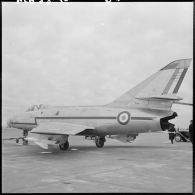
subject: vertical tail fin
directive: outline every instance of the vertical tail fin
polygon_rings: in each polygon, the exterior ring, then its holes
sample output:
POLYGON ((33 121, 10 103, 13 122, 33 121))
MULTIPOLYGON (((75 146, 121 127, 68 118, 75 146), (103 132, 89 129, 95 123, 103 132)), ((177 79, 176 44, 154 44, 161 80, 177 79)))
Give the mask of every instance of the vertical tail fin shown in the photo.
POLYGON ((183 80, 190 65, 192 59, 180 59, 182 60, 177 60, 172 62, 163 68, 140 83, 130 90, 125 93, 121 96, 109 104, 107 105, 110 106, 119 107, 123 106, 140 107, 149 107, 163 109, 170 109, 174 100, 175 101, 181 100, 181 98, 178 98, 176 95, 180 87, 183 80))

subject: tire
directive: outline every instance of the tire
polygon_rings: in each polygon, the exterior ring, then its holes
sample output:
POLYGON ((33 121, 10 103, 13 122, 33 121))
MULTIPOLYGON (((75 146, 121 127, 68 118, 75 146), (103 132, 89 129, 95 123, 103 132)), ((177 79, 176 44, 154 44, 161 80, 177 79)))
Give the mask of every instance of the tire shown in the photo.
POLYGON ((23 139, 23 145, 28 145, 28 140, 23 139))
POLYGON ((95 139, 95 143, 98 148, 102 148, 104 146, 105 138, 99 138, 99 137, 95 139))
POLYGON ((16 143, 19 143, 19 139, 16 139, 16 143))
POLYGON ((175 141, 177 142, 181 142, 182 139, 180 135, 176 134, 175 137, 175 141))
POLYGON ((59 146, 60 150, 64 150, 64 151, 69 149, 69 142, 68 141, 62 144, 59 144, 59 146))

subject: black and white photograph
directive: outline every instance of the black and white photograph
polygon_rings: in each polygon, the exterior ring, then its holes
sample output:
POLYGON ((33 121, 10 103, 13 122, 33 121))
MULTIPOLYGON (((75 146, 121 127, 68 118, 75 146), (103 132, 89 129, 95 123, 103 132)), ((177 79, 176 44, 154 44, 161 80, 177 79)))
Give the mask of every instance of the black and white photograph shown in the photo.
POLYGON ((193 2, 122 2, 118 1, 88 2, 50 1, 18 0, 14 2, 2 2, 2 134, 2 193, 194 193, 193 174, 193 2))

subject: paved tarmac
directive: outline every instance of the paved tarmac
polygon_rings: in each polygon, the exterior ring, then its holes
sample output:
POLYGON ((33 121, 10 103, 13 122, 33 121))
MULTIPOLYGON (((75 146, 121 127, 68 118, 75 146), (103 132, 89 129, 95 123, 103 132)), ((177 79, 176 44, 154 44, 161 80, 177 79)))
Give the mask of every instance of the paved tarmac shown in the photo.
MULTIPOLYGON (((125 144, 108 138, 103 148, 97 148, 92 140, 85 140, 84 137, 74 136, 69 138, 70 148, 68 151, 61 151, 57 148, 52 148, 45 150, 36 145, 32 144, 25 146, 18 144, 13 140, 2 140, 2 193, 50 193, 92 192, 154 192, 173 192, 177 193, 182 192, 192 193, 192 145, 190 142, 186 143, 182 142, 176 142, 172 145, 168 139, 168 134, 160 132, 158 133, 152 133, 140 134, 134 142, 125 144)), ((13 129, 2 129, 2 139, 10 137, 21 136, 22 131, 13 129)))

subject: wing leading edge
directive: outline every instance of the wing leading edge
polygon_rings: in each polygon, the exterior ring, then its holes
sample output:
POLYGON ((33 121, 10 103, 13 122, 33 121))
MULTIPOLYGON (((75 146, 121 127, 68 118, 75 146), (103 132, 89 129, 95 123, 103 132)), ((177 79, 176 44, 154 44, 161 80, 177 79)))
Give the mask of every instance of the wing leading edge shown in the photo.
POLYGON ((69 123, 52 122, 49 122, 45 123, 41 123, 38 127, 31 130, 31 133, 42 134, 46 134, 63 135, 75 135, 87 129, 95 130, 94 129, 94 127, 90 127, 88 126, 75 124, 69 123))

